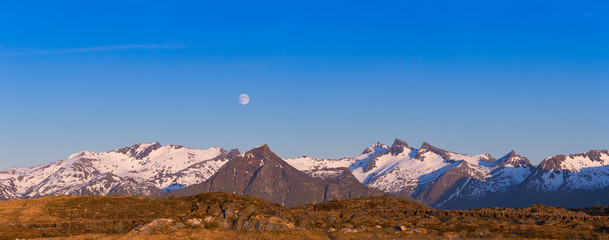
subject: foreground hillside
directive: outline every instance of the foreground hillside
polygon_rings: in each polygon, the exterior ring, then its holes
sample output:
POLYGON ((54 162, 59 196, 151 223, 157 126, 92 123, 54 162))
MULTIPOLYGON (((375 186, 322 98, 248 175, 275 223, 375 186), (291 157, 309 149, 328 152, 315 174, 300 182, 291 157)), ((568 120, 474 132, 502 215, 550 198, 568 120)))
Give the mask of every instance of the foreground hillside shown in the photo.
MULTIPOLYGON (((82 239, 110 238, 133 239, 213 239, 221 238, 282 239, 306 238, 311 239, 343 239, 367 237, 386 238, 550 238, 596 239, 609 238, 607 218, 589 215, 582 209, 578 212, 539 205, 520 209, 478 209, 470 211, 457 211, 437 210, 406 200, 387 196, 362 198, 304 205, 292 209, 254 197, 221 193, 205 193, 194 196, 160 199, 120 196, 67 196, 5 201, 0 202, 0 239, 51 237, 82 239)), ((596 211, 588 210, 592 215, 596 211)))

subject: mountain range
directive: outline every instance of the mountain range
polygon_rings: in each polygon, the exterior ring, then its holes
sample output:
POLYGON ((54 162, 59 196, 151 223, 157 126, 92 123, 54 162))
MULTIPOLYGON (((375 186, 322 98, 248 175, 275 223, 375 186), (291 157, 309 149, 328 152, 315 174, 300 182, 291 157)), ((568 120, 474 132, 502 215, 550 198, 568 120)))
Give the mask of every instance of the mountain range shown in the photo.
POLYGON ((418 148, 413 148, 399 138, 390 146, 379 143, 373 144, 357 156, 338 159, 324 159, 307 156, 287 159, 277 156, 266 144, 242 153, 237 149, 227 150, 217 147, 206 149, 187 148, 179 145, 162 145, 158 143, 141 143, 111 151, 100 153, 83 151, 72 155, 65 159, 28 168, 14 167, 0 171, 0 200, 7 200, 62 195, 132 195, 158 197, 194 195, 203 192, 227 192, 260 197, 266 200, 291 207, 304 204, 325 202, 335 199, 348 199, 369 196, 391 195, 425 203, 435 208, 446 209, 464 209, 484 207, 522 207, 538 203, 568 207, 581 207, 599 204, 609 205, 609 150, 593 150, 585 153, 552 156, 545 159, 537 166, 531 164, 528 159, 512 151, 497 159, 488 154, 470 156, 437 148, 425 142, 418 148))

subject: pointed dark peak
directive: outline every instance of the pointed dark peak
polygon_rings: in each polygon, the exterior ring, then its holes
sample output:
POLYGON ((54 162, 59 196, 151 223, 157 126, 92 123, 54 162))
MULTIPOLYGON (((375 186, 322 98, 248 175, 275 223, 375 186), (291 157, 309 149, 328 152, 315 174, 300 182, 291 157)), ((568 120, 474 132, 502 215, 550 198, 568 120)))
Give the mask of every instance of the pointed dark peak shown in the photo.
POLYGON ((409 145, 407 143, 400 139, 396 138, 393 143, 392 146, 393 147, 398 147, 396 146, 402 147, 409 148, 409 145))
POLYGON ((259 146, 252 149, 244 153, 245 158, 249 158, 253 157, 259 159, 274 159, 279 158, 276 154, 271 151, 270 147, 266 144, 259 146))
POLYGON ((379 142, 377 142, 364 150, 361 154, 363 155, 365 154, 369 154, 383 149, 385 150, 389 149, 387 148, 389 147, 379 142))
POLYGON ((517 155, 513 149, 507 156, 509 157, 513 157, 517 156, 517 155))
POLYGON ((419 149, 419 152, 426 152, 431 151, 429 150, 436 148, 434 147, 428 143, 427 142, 423 142, 419 149))
POLYGON ((525 157, 523 157, 519 155, 513 150, 512 151, 496 161, 496 164, 501 166, 505 166, 509 165, 515 167, 517 167, 525 165, 530 165, 532 166, 529 160, 525 157))
POLYGON ((497 162, 503 162, 507 160, 516 156, 517 156, 517 155, 513 149, 512 151, 502 157, 497 160, 497 162))
POLYGON ((112 151, 115 152, 121 153, 131 157, 135 157, 137 159, 142 159, 146 157, 153 151, 158 149, 162 147, 162 145, 157 141, 158 142, 150 143, 141 143, 135 144, 131 146, 124 147, 120 149, 112 151))
POLYGON ((389 150, 391 154, 391 155, 395 156, 401 153, 407 148, 409 148, 408 144, 405 142, 397 138, 396 138, 393 143, 389 150))
POLYGON ((445 159, 450 159, 450 155, 448 151, 441 149, 435 147, 426 142, 424 142, 421 146, 418 152, 418 156, 419 155, 429 152, 432 152, 441 156, 445 159))

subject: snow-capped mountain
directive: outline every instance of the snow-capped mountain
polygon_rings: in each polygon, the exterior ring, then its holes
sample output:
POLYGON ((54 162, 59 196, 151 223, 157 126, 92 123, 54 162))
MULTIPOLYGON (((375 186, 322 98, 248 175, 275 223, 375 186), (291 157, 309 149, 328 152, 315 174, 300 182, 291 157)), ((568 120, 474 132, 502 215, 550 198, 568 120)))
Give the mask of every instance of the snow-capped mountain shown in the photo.
POLYGON ((305 155, 299 158, 286 159, 282 159, 295 168, 311 176, 319 178, 324 178, 333 176, 342 173, 344 168, 348 167, 356 161, 352 158, 347 157, 339 159, 319 159, 313 158, 305 155))
POLYGON ((96 195, 123 194, 147 196, 161 195, 166 190, 172 190, 204 181, 212 175, 234 155, 235 150, 228 152, 218 147, 213 147, 205 150, 189 148, 177 145, 163 145, 156 143, 142 143, 103 153, 89 152, 85 151, 74 154, 63 160, 29 168, 15 167, 0 171, 0 199, 15 199, 54 195, 96 195))
POLYGON ((339 159, 321 159, 315 158, 305 155, 299 158, 285 159, 284 160, 297 169, 306 173, 312 176, 322 176, 326 174, 333 174, 342 171, 336 169, 349 168, 354 176, 362 183, 367 176, 364 170, 372 158, 384 152, 389 148, 388 146, 377 142, 364 150, 360 155, 353 158, 347 157, 339 159))
POLYGON ((586 153, 567 155, 556 155, 548 158, 541 162, 533 177, 528 182, 527 187, 544 192, 561 190, 565 191, 578 189, 591 190, 607 187, 609 186, 609 151, 605 150, 594 150, 586 153))
POLYGON ((286 159, 286 161, 296 168, 312 176, 322 176, 326 174, 334 174, 337 168, 345 167, 349 168, 357 179, 364 184, 386 192, 417 196, 414 192, 415 188, 423 190, 450 169, 468 164, 469 176, 481 179, 489 178, 492 168, 491 157, 487 154, 471 156, 450 152, 436 148, 424 142, 420 149, 413 149, 405 142, 396 138, 391 147, 380 143, 377 143, 365 149, 360 155, 353 158, 333 159, 317 159, 306 156, 294 159, 286 159))
POLYGON ((480 162, 488 173, 486 176, 476 175, 476 171, 468 170, 472 167, 465 161, 458 166, 443 173, 432 185, 424 189, 418 194, 418 198, 426 200, 433 203, 437 208, 464 208, 479 207, 496 206, 498 200, 503 200, 507 199, 505 195, 524 182, 527 177, 534 171, 535 167, 531 165, 528 159, 517 154, 513 151, 498 160, 491 159, 485 162, 480 162), (496 200, 492 199, 497 196, 503 196, 496 200))
MULTIPOLYGON (((337 196, 343 196, 340 189, 356 189, 361 192, 374 192, 366 189, 364 185, 386 193, 411 196, 434 207, 447 209, 497 206, 518 207, 539 203, 569 207, 591 206, 600 203, 609 205, 609 150, 595 150, 580 154, 558 155, 547 158, 537 166, 532 166, 528 159, 517 154, 513 151, 498 159, 493 158, 490 154, 469 155, 443 150, 424 142, 417 150, 398 138, 389 146, 380 143, 373 144, 357 156, 338 159, 318 159, 306 155, 299 158, 283 159, 276 157, 266 146, 264 153, 277 163, 268 176, 256 175, 250 179, 272 179, 273 174, 291 169, 289 174, 320 185, 329 184, 337 196), (315 180, 303 177, 302 172, 315 180)), ((238 150, 227 151, 219 147, 200 149, 187 148, 177 145, 163 145, 157 143, 142 143, 102 153, 84 151, 72 155, 65 159, 29 168, 15 167, 0 171, 0 199, 16 199, 55 195, 120 195, 163 196, 172 191, 192 186, 213 186, 224 191, 226 187, 206 180, 214 176, 228 162, 235 158, 242 162, 261 160, 248 155, 240 154, 238 150)), ((238 173, 239 167, 230 170, 215 178, 230 182, 231 176, 239 176, 253 172, 238 173)), ((264 192, 260 188, 266 188, 262 184, 247 188, 249 192, 264 192)), ((268 169, 272 167, 254 166, 261 169, 268 169)), ((238 166, 237 161, 229 166, 238 166)), ((321 201, 326 198, 320 198, 315 201, 321 201)), ((289 204, 299 203, 295 200, 289 204)))
POLYGON ((427 143, 423 143, 419 149, 413 148, 400 139, 396 139, 388 150, 374 156, 366 165, 354 170, 364 176, 362 182, 367 185, 388 192, 407 194, 438 208, 451 199, 469 199, 483 198, 490 193, 509 189, 513 186, 519 184, 530 174, 532 165, 528 161, 512 152, 496 161, 488 154, 483 154, 472 156, 451 152, 437 148, 427 143), (464 191, 469 186, 477 186, 464 191))
MULTIPOLYGON (((306 156, 294 159, 285 159, 288 163, 312 176, 319 176, 325 174, 333 174, 334 169, 340 167, 348 167, 361 183, 386 192, 407 194, 432 206, 445 209, 497 206, 527 206, 541 201, 537 197, 544 193, 564 193, 570 191, 590 191, 601 189, 609 192, 609 153, 605 150, 601 151, 597 150, 582 154, 564 155, 553 156, 545 160, 537 167, 532 165, 527 158, 519 155, 513 151, 496 160, 488 153, 472 156, 452 152, 437 148, 425 142, 416 150, 400 139, 396 139, 391 147, 378 143, 366 148, 362 154, 353 158, 333 159, 318 159, 306 156)), ((555 205, 571 206, 565 201, 557 201, 555 205)), ((609 203, 609 197, 605 201, 598 201, 609 203)))
POLYGON ((566 155, 556 155, 545 159, 539 165, 513 193, 522 193, 524 197, 517 202, 523 205, 538 202, 571 207, 581 207, 594 205, 599 203, 607 205, 609 200, 609 150, 593 150, 585 153, 566 155))

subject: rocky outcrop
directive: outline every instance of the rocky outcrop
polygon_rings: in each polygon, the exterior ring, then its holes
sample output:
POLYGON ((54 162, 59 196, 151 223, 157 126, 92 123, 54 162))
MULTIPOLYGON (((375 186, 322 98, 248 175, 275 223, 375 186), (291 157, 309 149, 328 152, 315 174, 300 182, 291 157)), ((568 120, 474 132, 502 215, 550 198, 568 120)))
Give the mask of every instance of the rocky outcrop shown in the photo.
POLYGON ((374 153, 379 151, 379 149, 386 149, 389 147, 379 142, 377 142, 364 150, 360 155, 366 155, 374 153))
POLYGON ((560 165, 567 160, 567 156, 563 155, 556 155, 546 159, 539 164, 538 168, 549 171, 557 171, 561 170, 561 169, 560 165))
MULTIPOLYGON (((121 153, 133 158, 142 160, 143 158, 148 156, 151 152, 158 149, 162 147, 162 146, 159 142, 155 142, 151 144, 143 143, 141 143, 126 147, 116 150, 113 152, 121 153)), ((183 146, 177 146, 177 149, 181 148, 183 146)))
POLYGON ((397 138, 396 138, 388 151, 391 155, 396 156, 404 151, 404 149, 409 148, 410 148, 408 144, 402 140, 397 138))
POLYGON ((577 171, 578 168, 593 167, 600 165, 604 165, 605 166, 609 164, 609 150, 592 150, 585 153, 565 155, 556 155, 548 158, 544 160, 539 164, 539 168, 549 171, 559 171, 563 170, 572 171, 577 171))
POLYGON ((517 154, 512 149, 512 151, 503 157, 493 162, 495 165, 503 167, 508 166, 516 167, 521 166, 525 166, 532 165, 528 159, 517 154))
MULTIPOLYGON (((426 142, 424 142, 419 149, 418 154, 420 156, 424 154, 424 153, 431 152, 441 156, 442 158, 447 160, 451 159, 450 154, 448 151, 441 149, 435 147, 426 142)), ((422 162, 423 160, 424 162, 424 158, 423 156, 420 158, 422 162)))

